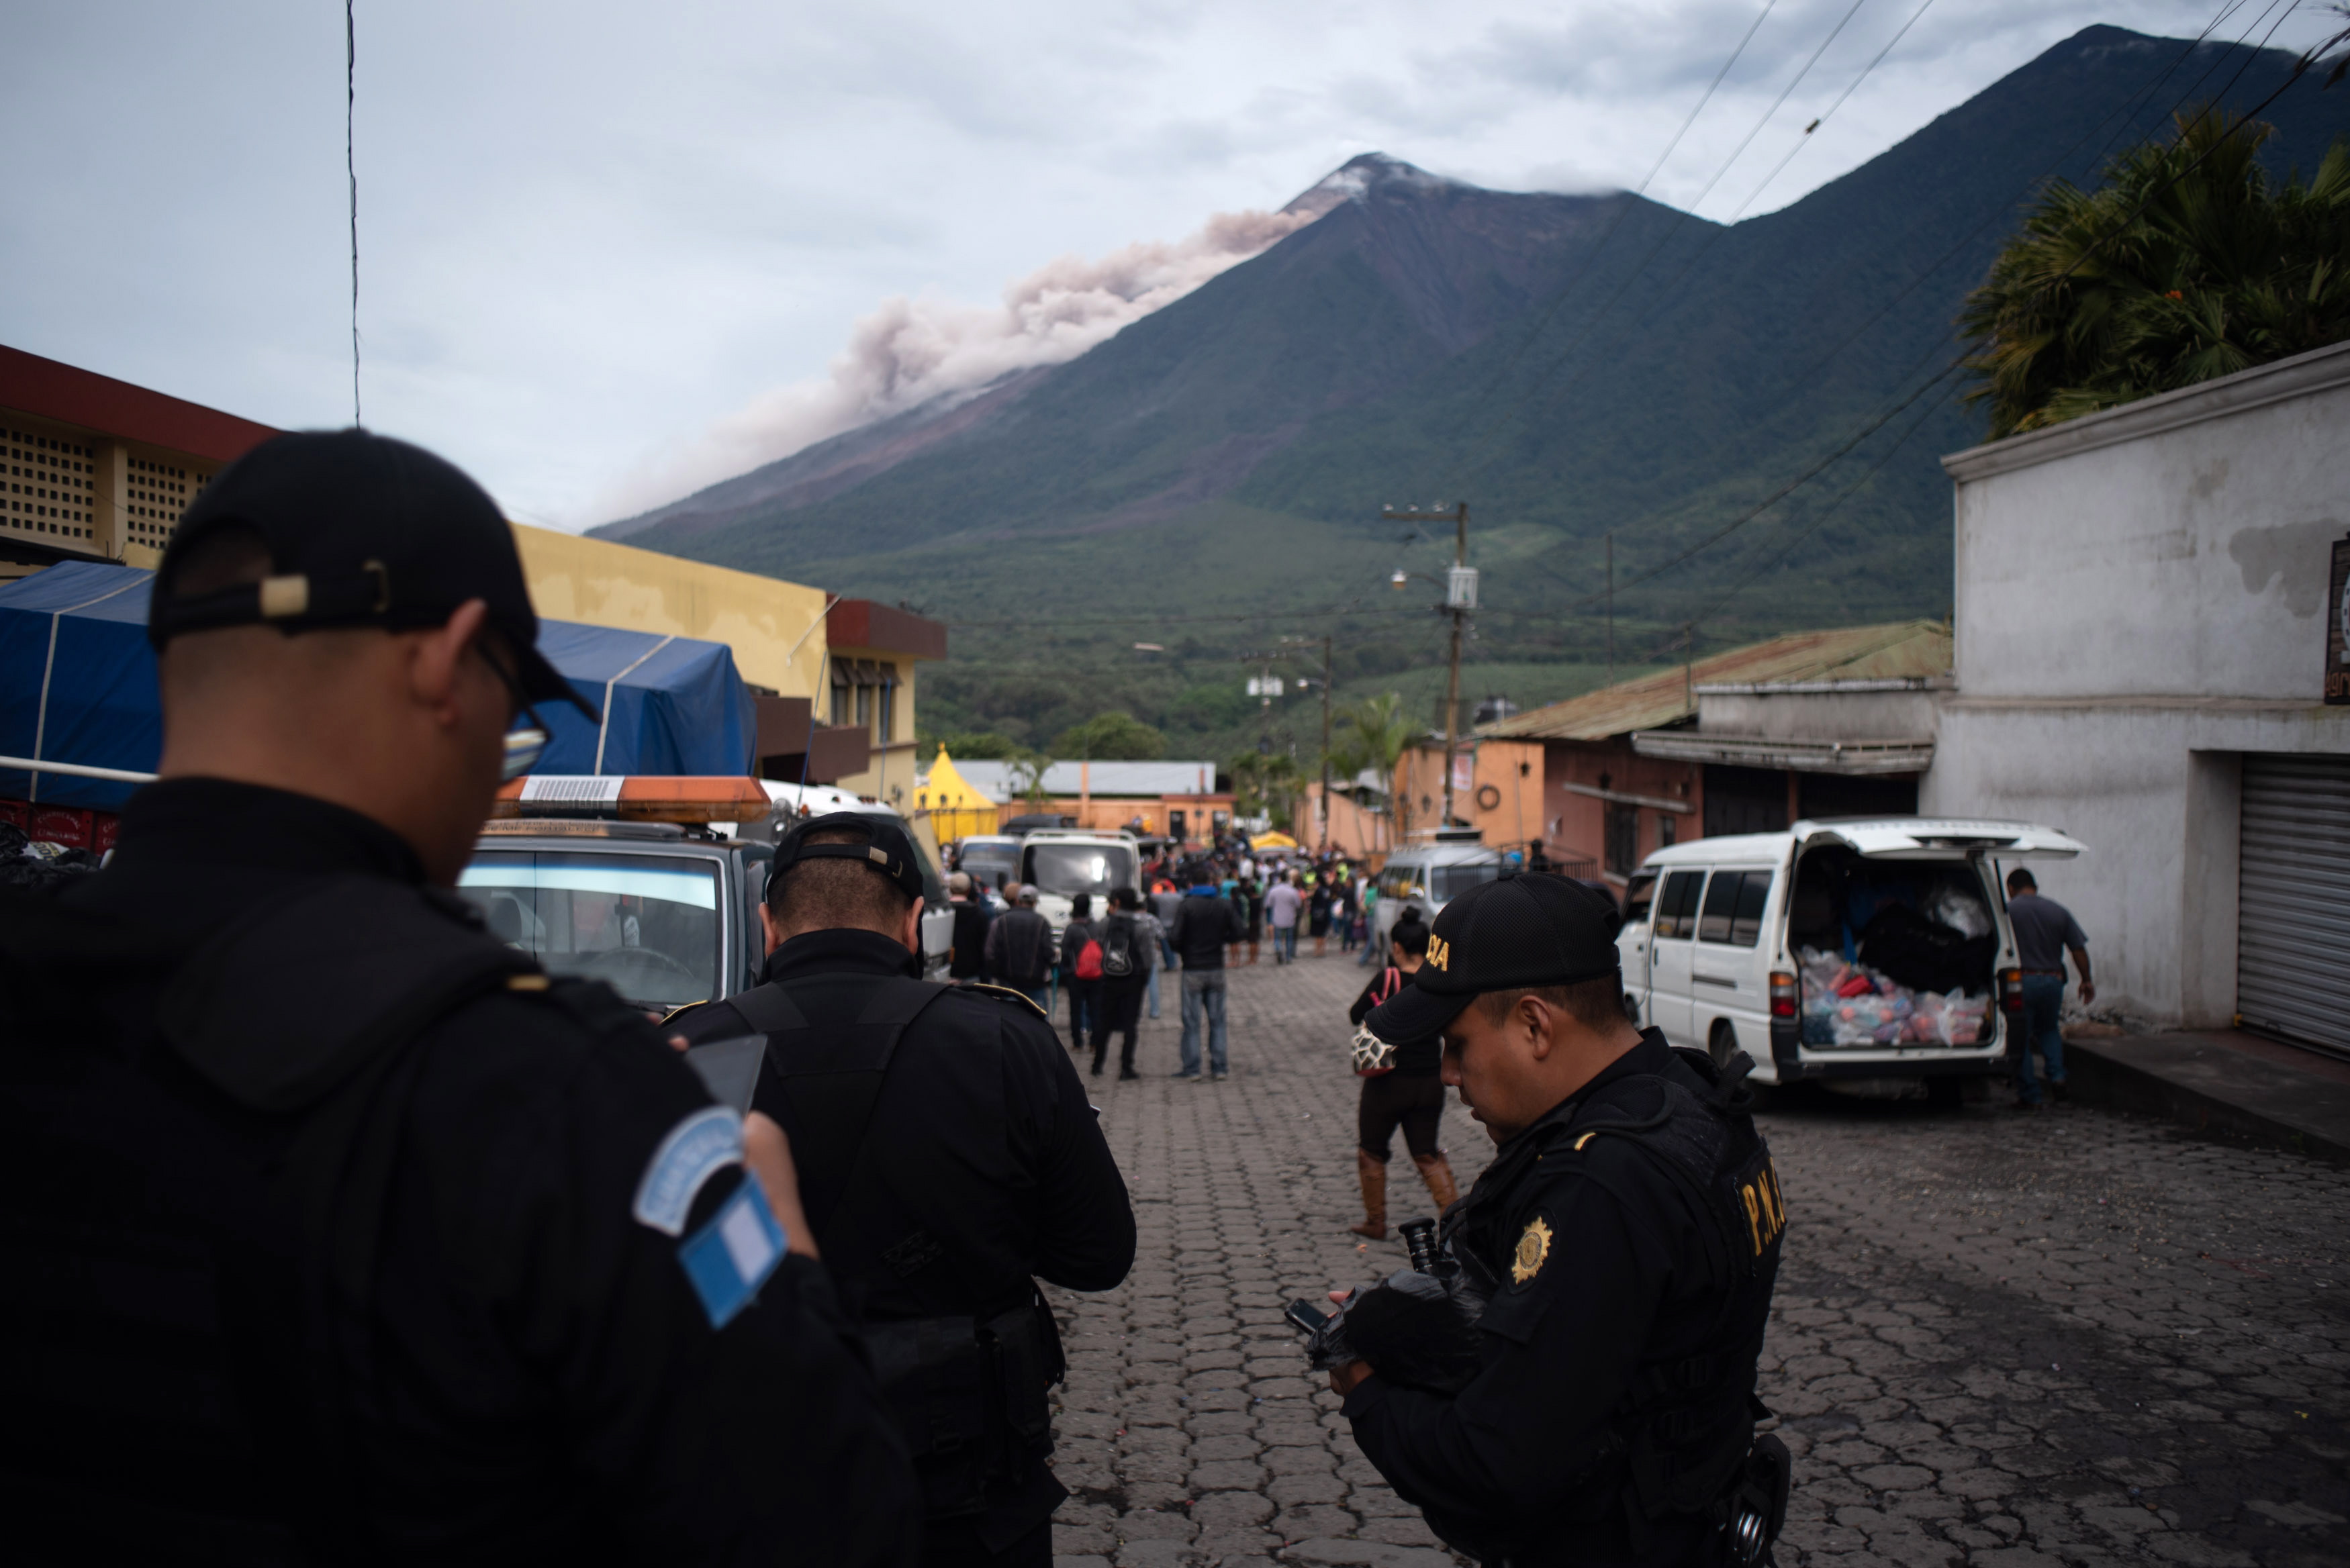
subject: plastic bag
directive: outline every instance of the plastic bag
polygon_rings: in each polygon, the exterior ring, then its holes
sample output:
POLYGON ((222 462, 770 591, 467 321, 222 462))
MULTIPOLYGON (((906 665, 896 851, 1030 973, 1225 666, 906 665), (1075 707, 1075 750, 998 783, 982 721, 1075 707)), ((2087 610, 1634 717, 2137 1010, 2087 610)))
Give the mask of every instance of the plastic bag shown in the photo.
POLYGON ((1975 939, 1991 936, 1994 929, 1989 908, 1981 898, 1950 881, 1937 887, 1923 903, 1922 912, 1929 919, 1957 930, 1966 938, 1975 939))

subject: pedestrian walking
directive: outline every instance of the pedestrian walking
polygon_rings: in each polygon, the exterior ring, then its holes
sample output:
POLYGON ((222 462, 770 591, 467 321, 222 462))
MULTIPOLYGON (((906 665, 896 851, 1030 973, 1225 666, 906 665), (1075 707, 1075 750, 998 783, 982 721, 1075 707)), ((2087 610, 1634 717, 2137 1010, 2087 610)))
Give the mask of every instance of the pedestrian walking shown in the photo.
POLYGON ((2036 1053, 2044 1065, 2049 1094, 2062 1103, 2069 1095, 2060 1021, 2066 981, 2064 958, 2068 950, 2079 977, 2079 996, 2085 1008, 2095 996, 2085 934, 2067 908, 2040 894, 2032 872, 2019 866, 2007 876, 2008 910, 2016 942, 2023 1000, 2022 1040, 2017 1052, 2015 1085, 2020 1107, 2033 1108, 2043 1105, 2043 1090, 2033 1061, 2036 1053))
POLYGON ((1305 900, 1290 874, 1284 874, 1265 895, 1264 907, 1272 933, 1275 964, 1283 964, 1295 961, 1297 929, 1301 912, 1305 900))
POLYGON ((1358 967, 1367 967, 1379 946, 1376 934, 1376 909, 1380 896, 1376 880, 1366 877, 1362 885, 1359 905, 1359 915, 1362 935, 1362 950, 1357 961, 1358 967))
POLYGON ((1333 889, 1327 876, 1315 877, 1309 893, 1306 910, 1310 932, 1314 941, 1314 957, 1325 956, 1334 912, 1333 889))
POLYGON ((1342 876, 1334 890, 1332 918, 1340 934, 1342 957, 1356 948, 1360 938, 1357 924, 1358 887, 1352 877, 1342 876))
POLYGON ((1038 891, 1034 885, 1023 885, 1014 889, 1015 906, 998 918, 989 929, 984 947, 986 969, 1001 983, 1022 993, 1051 1018, 1049 980, 1055 955, 1050 924, 1037 909, 1038 891))
POLYGON ((1140 911, 1140 897, 1132 888, 1114 888, 1109 896, 1109 913, 1101 923, 1099 939, 1101 978, 1094 1012, 1091 1075, 1098 1078, 1103 1074, 1109 1036, 1122 1032, 1119 1077, 1124 1081, 1139 1077, 1134 1066, 1139 1015, 1149 973, 1149 936, 1141 922, 1150 918, 1140 911))
POLYGON ((981 979, 984 974, 984 948, 989 919, 983 908, 973 896, 972 877, 960 869, 949 877, 950 901, 953 915, 948 972, 952 979, 981 979))
MULTIPOLYGON (((1442 1043, 1439 1036, 1427 1036, 1388 1044, 1371 1066, 1356 1064, 1362 1079, 1358 1102, 1357 1173, 1365 1211, 1364 1221, 1349 1229, 1373 1241, 1387 1238, 1387 1176, 1394 1133, 1400 1127, 1408 1150, 1440 1215, 1458 1197, 1456 1183, 1438 1137, 1445 1095, 1440 1074, 1442 1043)), ((1414 919, 1399 923, 1391 934, 1390 958, 1350 1007, 1349 1019, 1359 1027, 1378 1005, 1399 993, 1422 966, 1429 945, 1430 929, 1414 919)))
POLYGON ((452 464, 407 443, 356 430, 276 436, 220 471, 185 512, 145 593, 161 704, 161 778, 130 798, 109 864, 56 893, 0 897, 0 1320, 11 1347, 0 1380, 11 1433, 0 1466, 19 1562, 432 1562, 905 1564, 919 1539, 920 1503, 906 1450, 801 1212, 793 1147, 769 1116, 721 1105, 642 1014, 600 981, 557 974, 491 932, 455 891, 502 778, 525 774, 548 741, 536 704, 584 703, 544 656, 513 532, 497 503, 452 464))
POLYGON ((1182 1028, 1178 1078, 1200 1081, 1201 1029, 1205 1021, 1210 1067, 1213 1079, 1222 1080, 1228 1073, 1226 950, 1239 924, 1232 908, 1210 882, 1190 888, 1169 931, 1170 940, 1180 958, 1182 1028))
POLYGON ((1165 926, 1152 907, 1139 898, 1134 917, 1141 936, 1141 948, 1147 969, 1146 993, 1148 1016, 1154 1021, 1160 1016, 1160 975, 1169 960, 1165 926))
POLYGON ((1071 915, 1060 940, 1060 971, 1069 998, 1071 1023, 1071 1049, 1082 1050, 1090 1037, 1101 992, 1102 976, 1098 931, 1091 916, 1092 896, 1079 892, 1071 899, 1071 915))

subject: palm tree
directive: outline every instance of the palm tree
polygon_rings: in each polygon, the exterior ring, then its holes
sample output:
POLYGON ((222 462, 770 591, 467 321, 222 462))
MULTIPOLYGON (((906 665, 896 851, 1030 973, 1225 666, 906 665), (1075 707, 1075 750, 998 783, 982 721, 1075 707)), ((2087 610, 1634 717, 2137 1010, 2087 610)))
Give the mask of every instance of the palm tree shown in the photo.
POLYGON ((2176 137, 2123 152, 2102 188, 2089 192, 2060 181, 2046 192, 1965 306, 1960 326, 1984 342, 1965 364, 1982 378, 1967 399, 1989 403, 1992 438, 2026 431, 2350 338, 2350 146, 2336 140, 2309 181, 2273 182, 2254 159, 2275 128, 2210 108, 2178 117, 2176 137))
POLYGON ((1351 779, 1367 770, 1375 772, 1382 781, 1385 801, 1381 813, 1388 822, 1390 845, 1401 836, 1402 828, 1395 815, 1395 774, 1400 756, 1413 740, 1413 727, 1402 713, 1400 695, 1390 691, 1347 707, 1335 719, 1338 732, 1331 750, 1331 770, 1351 779))

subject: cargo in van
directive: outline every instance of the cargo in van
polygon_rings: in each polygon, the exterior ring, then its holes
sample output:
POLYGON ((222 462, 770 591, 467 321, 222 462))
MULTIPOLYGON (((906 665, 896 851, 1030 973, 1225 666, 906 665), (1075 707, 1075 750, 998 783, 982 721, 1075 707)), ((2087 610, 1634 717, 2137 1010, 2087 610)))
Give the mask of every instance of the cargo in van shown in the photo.
POLYGON ((2077 855, 2085 846, 2056 830, 2026 824, 1948 819, 1803 821, 1785 832, 1697 840, 1654 852, 1629 881, 1620 942, 1628 1012, 1679 1045, 1706 1050, 1719 1061, 1744 1050, 1762 1082, 1929 1080, 1951 1095, 1962 1076, 2005 1074, 2021 981, 2000 883, 2004 862, 2077 855))

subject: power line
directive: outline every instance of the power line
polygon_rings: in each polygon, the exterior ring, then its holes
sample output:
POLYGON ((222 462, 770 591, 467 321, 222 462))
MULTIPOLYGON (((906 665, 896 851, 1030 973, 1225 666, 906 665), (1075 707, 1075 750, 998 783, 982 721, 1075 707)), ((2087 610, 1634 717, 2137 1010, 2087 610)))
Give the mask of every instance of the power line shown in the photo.
POLYGON ((360 392, 360 368, 361 349, 359 321, 359 234, 357 214, 358 196, 355 165, 355 79, 356 59, 355 0, 346 0, 347 86, 346 144, 351 282, 351 304, 350 323, 353 367, 352 383, 355 428, 361 424, 360 392))
POLYGON ((1812 136, 1829 120, 1930 7, 1934 0, 1925 0, 1826 110, 1814 119, 1779 162, 1732 214, 1729 222, 1734 223, 1761 196, 1798 153, 1810 143, 1812 136))

